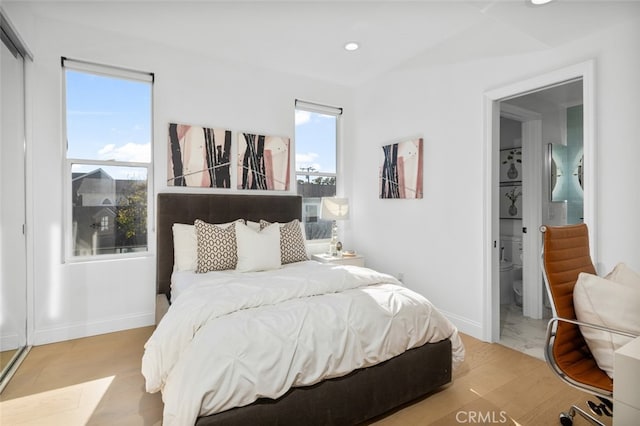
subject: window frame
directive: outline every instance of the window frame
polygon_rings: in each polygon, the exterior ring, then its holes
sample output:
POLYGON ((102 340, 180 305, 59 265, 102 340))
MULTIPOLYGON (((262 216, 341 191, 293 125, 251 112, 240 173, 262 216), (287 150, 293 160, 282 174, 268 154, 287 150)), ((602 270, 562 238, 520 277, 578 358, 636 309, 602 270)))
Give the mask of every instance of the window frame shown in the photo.
POLYGON ((153 202, 154 186, 154 163, 153 159, 154 147, 154 73, 138 71, 112 66, 77 60, 61 57, 62 103, 62 130, 63 134, 62 143, 62 181, 64 186, 63 195, 63 224, 62 228, 63 238, 62 263, 79 263, 105 261, 153 256, 151 234, 154 229, 154 206, 153 202), (149 162, 141 162, 110 160, 102 160, 68 157, 67 76, 67 70, 105 77, 127 80, 149 84, 150 94, 149 115, 150 123, 150 145, 149 162), (133 252, 104 254, 74 255, 73 224, 73 174, 72 170, 74 165, 94 165, 98 167, 126 167, 146 169, 147 200, 146 215, 147 240, 146 250, 133 252))
MULTIPOLYGON (((335 120, 335 173, 325 172, 309 172, 299 171, 296 164, 294 169, 296 186, 296 194, 300 195, 297 190, 298 176, 307 176, 315 178, 320 177, 335 177, 335 195, 338 196, 339 192, 338 187, 341 177, 341 142, 341 122, 343 114, 343 108, 318 103, 295 99, 294 110, 294 115, 299 110, 314 113, 333 116, 335 120)), ((326 238, 321 238, 315 239, 307 238, 307 241, 313 244, 321 244, 329 242, 332 239, 330 235, 326 238)), ((303 225, 305 225, 305 211, 306 207, 304 203, 304 197, 302 197, 303 201, 301 215, 302 215, 303 225)), ((298 147, 296 142, 296 154, 298 147)), ((294 122, 294 127, 298 126, 294 122)), ((318 209, 318 219, 320 213, 318 209)))

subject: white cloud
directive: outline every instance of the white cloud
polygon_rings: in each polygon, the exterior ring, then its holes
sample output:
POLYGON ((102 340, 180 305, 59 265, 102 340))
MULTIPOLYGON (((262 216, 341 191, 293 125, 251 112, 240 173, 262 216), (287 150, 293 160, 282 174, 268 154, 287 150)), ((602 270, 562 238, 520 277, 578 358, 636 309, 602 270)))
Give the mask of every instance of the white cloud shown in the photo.
POLYGON ((311 115, 310 111, 296 110, 295 113, 295 124, 297 125, 301 125, 306 123, 310 121, 311 115))
POLYGON ((329 119, 334 121, 336 116, 319 113, 313 113, 309 111, 299 110, 295 110, 295 125, 302 125, 307 123, 313 120, 316 122, 329 119))
POLYGON ((129 143, 121 146, 117 146, 114 144, 108 144, 98 151, 101 159, 106 160, 126 161, 137 162, 151 162, 151 150, 150 143, 143 144, 129 143))
POLYGON ((311 152, 307 153, 296 153, 296 162, 297 164, 304 163, 310 163, 315 161, 319 156, 319 154, 311 152))
POLYGON ((311 152, 309 153, 296 153, 296 165, 298 174, 302 169, 312 168, 312 171, 321 171, 321 165, 315 161, 320 155, 316 153, 311 152))
POLYGON ((101 149, 97 152, 101 155, 108 155, 108 153, 113 151, 115 147, 115 144, 107 144, 101 149))

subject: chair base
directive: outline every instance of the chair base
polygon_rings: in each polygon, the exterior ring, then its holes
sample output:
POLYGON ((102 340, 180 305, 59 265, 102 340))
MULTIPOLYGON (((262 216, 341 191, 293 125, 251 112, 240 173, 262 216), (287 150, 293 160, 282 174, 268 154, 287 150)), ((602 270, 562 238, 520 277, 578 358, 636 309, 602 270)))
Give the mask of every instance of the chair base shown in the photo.
POLYGON ((601 403, 597 404, 591 400, 587 401, 587 404, 592 413, 598 416, 602 416, 604 414, 605 416, 612 417, 613 405, 610 401, 605 399, 601 397, 597 397, 600 399, 601 403))
POLYGON ((560 413, 559 418, 561 426, 573 426, 573 419, 577 413, 591 424, 597 426, 605 426, 604 424, 576 405, 572 405, 568 412, 564 412, 560 413))

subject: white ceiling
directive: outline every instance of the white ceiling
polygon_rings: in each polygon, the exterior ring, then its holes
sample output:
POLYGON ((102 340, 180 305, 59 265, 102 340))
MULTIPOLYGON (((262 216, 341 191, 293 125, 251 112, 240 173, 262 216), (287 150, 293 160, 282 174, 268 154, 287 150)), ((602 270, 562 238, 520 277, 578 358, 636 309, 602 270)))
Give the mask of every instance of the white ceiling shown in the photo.
POLYGON ((566 107, 583 103, 583 80, 579 79, 555 85, 551 87, 544 88, 503 101, 503 103, 509 104, 533 111, 538 111, 541 105, 548 105, 552 104, 560 107, 564 106, 566 107))
POLYGON ((66 22, 76 22, 133 37, 156 41, 168 46, 188 50, 238 64, 261 67, 328 81, 348 86, 357 86, 386 71, 400 66, 447 63, 497 56, 509 56, 556 47, 640 15, 640 1, 593 1, 559 0, 544 6, 532 6, 526 0, 460 1, 344 1, 232 1, 151 1, 79 0, 67 2, 54 1, 4 0, 5 3, 20 3, 31 8, 33 12, 66 22), (342 45, 351 40, 359 41, 361 48, 354 52, 346 52, 342 45))

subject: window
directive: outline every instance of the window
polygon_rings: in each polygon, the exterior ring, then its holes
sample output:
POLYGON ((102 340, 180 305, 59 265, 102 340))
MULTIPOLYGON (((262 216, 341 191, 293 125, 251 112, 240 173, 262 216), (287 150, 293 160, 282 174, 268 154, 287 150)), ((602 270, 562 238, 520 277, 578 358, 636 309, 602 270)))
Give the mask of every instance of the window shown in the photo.
POLYGON ((63 58, 62 63, 64 73, 66 126, 66 160, 65 173, 68 179, 67 226, 67 258, 77 258, 147 251, 147 235, 149 192, 151 174, 152 106, 152 74, 126 70, 71 60, 63 58))
POLYGON ((300 101, 296 99, 295 118, 296 167, 297 193, 303 197, 303 209, 302 213, 307 239, 326 239, 331 237, 331 221, 321 220, 318 216, 320 209, 321 197, 336 196, 337 169, 338 125, 342 109, 300 101))
POLYGON ((109 217, 107 216, 103 216, 101 219, 100 230, 104 232, 109 230, 109 217))

